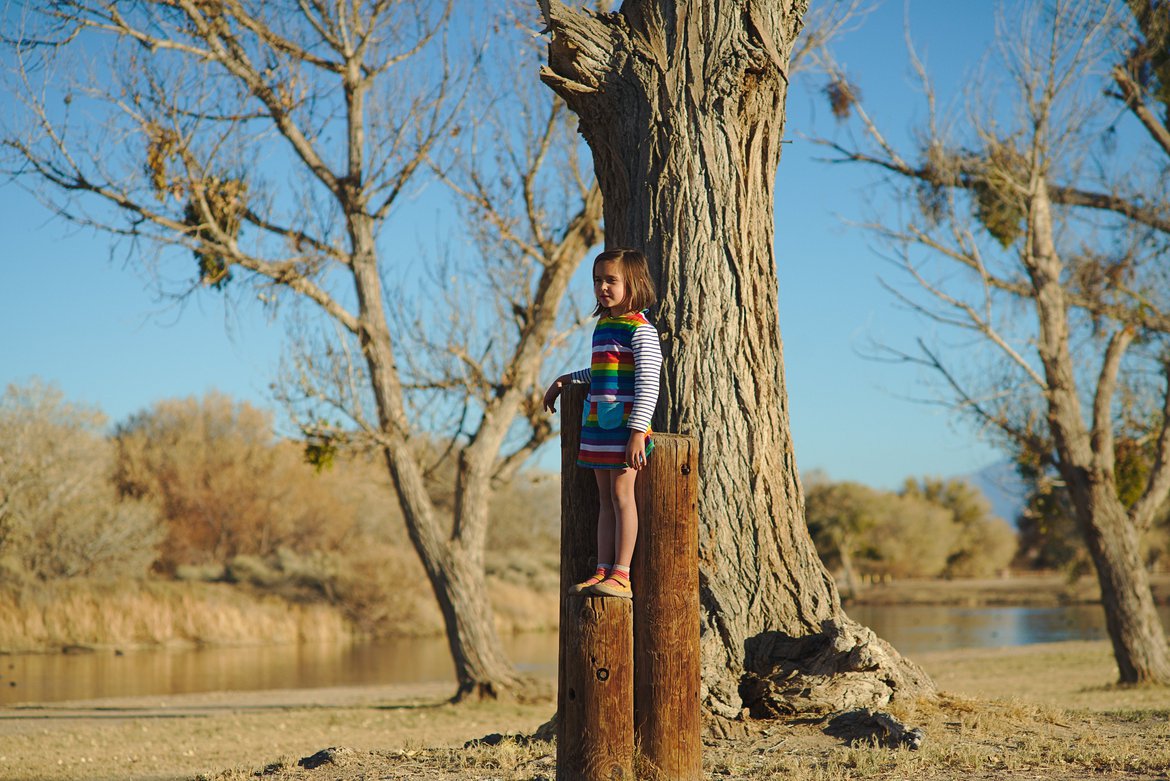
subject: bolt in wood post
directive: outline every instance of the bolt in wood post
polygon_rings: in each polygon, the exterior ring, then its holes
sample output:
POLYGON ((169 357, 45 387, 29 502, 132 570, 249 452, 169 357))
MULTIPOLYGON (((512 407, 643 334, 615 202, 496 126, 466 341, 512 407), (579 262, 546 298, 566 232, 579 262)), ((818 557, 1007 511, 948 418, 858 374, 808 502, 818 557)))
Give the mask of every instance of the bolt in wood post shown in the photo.
POLYGON ((698 487, 698 442, 693 437, 653 433, 655 448, 635 487, 639 518, 639 534, 632 565, 634 597, 634 721, 638 750, 645 759, 670 781, 698 781, 702 776, 701 754, 698 541, 697 497, 698 487))
POLYGON ((590 576, 596 563, 596 526, 599 502, 593 470, 576 467, 582 412, 587 389, 586 385, 566 386, 561 395, 562 490, 561 517, 560 622, 557 711, 557 781, 632 781, 634 745, 633 728, 633 652, 632 607, 629 600, 567 594, 570 586, 590 576))

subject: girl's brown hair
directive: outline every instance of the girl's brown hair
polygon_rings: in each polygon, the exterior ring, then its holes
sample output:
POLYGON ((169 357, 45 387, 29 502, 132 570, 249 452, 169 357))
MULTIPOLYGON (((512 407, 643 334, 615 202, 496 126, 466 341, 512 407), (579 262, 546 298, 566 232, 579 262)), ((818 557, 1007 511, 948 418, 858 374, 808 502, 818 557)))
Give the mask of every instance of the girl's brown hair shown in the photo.
MULTIPOLYGON (((617 261, 626 287, 626 297, 620 304, 629 307, 629 311, 639 312, 654 305, 657 300, 653 281, 650 275, 647 259, 643 253, 635 249, 625 248, 615 248, 600 253, 595 259, 593 265, 595 271, 598 263, 608 261, 617 261)), ((593 313, 597 317, 609 311, 598 304, 593 313)))

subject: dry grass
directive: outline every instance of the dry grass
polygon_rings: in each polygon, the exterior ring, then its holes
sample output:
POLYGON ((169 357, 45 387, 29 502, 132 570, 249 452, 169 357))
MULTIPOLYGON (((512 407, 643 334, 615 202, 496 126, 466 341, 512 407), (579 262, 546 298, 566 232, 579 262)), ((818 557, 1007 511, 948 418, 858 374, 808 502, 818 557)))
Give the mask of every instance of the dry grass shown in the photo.
MULTIPOLYGON (((425 754, 424 746, 455 746, 497 730, 505 724, 518 731, 532 731, 547 718, 553 707, 549 699, 526 703, 485 703, 456 706, 445 703, 454 686, 444 684, 403 687, 359 687, 293 692, 211 693, 160 698, 139 698, 0 710, 0 779, 6 781, 179 781, 197 777, 250 778, 253 771, 277 764, 297 770, 296 761, 328 746, 345 746, 347 755, 361 756, 374 751, 408 760, 425 754)), ((484 749, 484 762, 499 762, 484 749)), ((327 781, 327 770, 310 777, 327 781)))
MULTIPOLYGON (((850 745, 824 735, 820 726, 801 723, 754 723, 740 739, 704 741, 704 778, 759 780, 782 778, 792 781, 837 781, 848 779, 947 781, 1012 778, 1051 779, 1164 779, 1170 764, 1170 731, 1165 712, 1134 714, 1081 714, 1025 704, 967 700, 947 697, 936 703, 922 702, 896 709, 898 716, 924 728, 930 738, 921 751, 893 750, 868 744, 850 745)), ((206 777, 215 781, 241 781, 259 776, 275 781, 383 779, 387 781, 488 781, 547 781, 555 776, 555 744, 509 739, 496 746, 446 747, 334 751, 326 764, 310 771, 288 758, 261 768, 234 770, 206 777)), ((638 763, 640 779, 654 778, 643 760, 638 763)))
POLYGON ((1116 685, 1117 671, 1108 642, 1067 642, 996 649, 962 649, 924 654, 914 657, 932 676, 939 688, 960 696, 1023 702, 1077 711, 1096 712, 1159 712, 1170 708, 1170 690, 1163 687, 1125 687, 1116 685))
MULTIPOLYGON (((417 560, 400 550, 392 557, 379 550, 380 560, 364 562, 348 579, 354 584, 338 604, 249 587, 193 581, 132 580, 111 582, 79 579, 0 588, 0 653, 58 652, 65 646, 127 649, 158 646, 280 644, 337 640, 363 636, 440 636, 443 631, 442 617, 417 560)), ((497 626, 501 633, 555 630, 558 620, 556 560, 534 554, 519 559, 523 566, 503 562, 488 574, 489 596, 495 609, 497 626)))
POLYGON ((54 651, 68 645, 128 648, 156 645, 282 643, 343 639, 352 633, 341 613, 322 604, 291 604, 279 598, 253 595, 223 584, 182 583, 129 581, 119 582, 60 581, 0 591, 0 653, 54 651))
MULTIPOLYGON (((69 645, 119 649, 190 644, 283 644, 361 636, 439 636, 444 632, 442 616, 418 558, 412 550, 385 487, 373 484, 388 478, 367 466, 360 472, 338 470, 359 515, 370 525, 350 548, 320 555, 279 553, 275 558, 239 557, 236 575, 244 584, 200 581, 223 578, 224 565, 182 568, 189 580, 19 580, 0 584, 0 653, 55 652, 69 645)), ((524 474, 493 498, 491 538, 487 553, 489 594, 501 633, 555 629, 558 620, 559 556, 559 485, 545 474, 524 474)))
POLYGON ((946 697, 935 703, 920 702, 892 709, 899 718, 923 728, 929 738, 920 751, 892 750, 871 745, 824 744, 809 726, 775 725, 733 748, 715 747, 709 754, 711 774, 749 779, 783 777, 796 781, 855 778, 890 779, 954 779, 1023 777, 1056 779, 1118 775, 1158 778, 1170 767, 1170 732, 1165 711, 1145 713, 1135 720, 1108 714, 1085 714, 1015 702, 972 700, 946 697))

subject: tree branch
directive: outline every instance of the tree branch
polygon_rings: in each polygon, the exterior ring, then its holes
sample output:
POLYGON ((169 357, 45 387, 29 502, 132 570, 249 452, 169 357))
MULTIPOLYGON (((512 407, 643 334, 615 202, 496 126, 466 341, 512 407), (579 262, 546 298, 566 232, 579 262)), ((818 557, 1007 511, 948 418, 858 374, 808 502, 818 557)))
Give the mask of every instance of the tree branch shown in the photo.
POLYGON ((564 103, 555 97, 550 106, 548 117, 536 151, 523 175, 522 188, 524 202, 530 230, 536 242, 547 256, 552 248, 550 242, 544 234, 544 228, 536 202, 535 189, 535 181, 548 153, 556 126, 560 107, 564 103))
POLYGON ((430 159, 431 151, 452 125, 468 93, 466 88, 454 107, 445 118, 441 117, 441 109, 447 97, 450 75, 445 69, 444 74, 439 86, 439 93, 432 102, 429 117, 429 125, 423 138, 415 143, 412 157, 402 165, 389 183, 378 188, 374 192, 389 189, 380 205, 373 210, 372 217, 376 222, 384 219, 419 167, 430 159))
POLYGON ((1093 401, 1093 417, 1091 435, 1092 447, 1101 470, 1112 478, 1115 464, 1112 405, 1122 358, 1133 340, 1135 333, 1131 326, 1124 326, 1116 331, 1109 340, 1103 360, 1093 401))
POLYGON ((252 95, 261 101, 279 132, 290 144, 294 152, 323 184, 340 200, 345 196, 336 175, 325 163, 309 139, 293 119, 280 95, 267 83, 252 64, 245 48, 235 37, 223 17, 205 18, 193 0, 179 0, 178 4, 195 28, 197 35, 209 45, 213 59, 243 83, 252 95))
MULTIPOLYGON (((966 190, 973 190, 988 183, 987 178, 981 174, 979 167, 955 157, 947 161, 956 167, 944 173, 931 166, 915 167, 900 159, 881 158, 844 147, 837 143, 815 138, 814 143, 828 147, 839 154, 839 158, 831 158, 828 162, 839 163, 859 162, 882 168, 898 175, 934 186, 966 190)), ((1123 197, 1055 184, 1048 184, 1049 198, 1054 203, 1065 206, 1076 206, 1114 213, 1164 233, 1170 234, 1170 219, 1163 209, 1147 207, 1123 197)))
POLYGON ((1170 129, 1152 113, 1146 103, 1140 86, 1134 79, 1128 68, 1118 65, 1112 69, 1111 74, 1121 93, 1121 97, 1127 107, 1137 118, 1146 129, 1153 140, 1170 156, 1170 129))
POLYGON ((1161 423, 1154 464, 1145 491, 1130 509, 1129 515, 1139 530, 1145 530, 1150 527, 1158 511, 1163 505, 1170 490, 1170 360, 1166 360, 1163 366, 1166 379, 1161 415, 1161 423))
POLYGON ((1107 193, 1088 191, 1060 185, 1049 185, 1049 195, 1051 202, 1066 206, 1075 206, 1113 213, 1161 232, 1170 234, 1170 219, 1164 209, 1144 206, 1133 200, 1107 193))
MULTIPOLYGON (((177 236, 179 241, 170 241, 157 237, 153 238, 164 243, 177 243, 189 249, 220 255, 241 266, 311 299, 349 331, 357 333, 357 320, 327 293, 310 280, 300 275, 298 268, 303 259, 293 259, 280 262, 266 261, 243 252, 231 237, 213 220, 206 221, 205 227, 211 230, 215 241, 192 238, 192 226, 145 206, 112 187, 87 180, 79 171, 68 173, 50 166, 21 144, 10 142, 8 146, 17 150, 43 179, 66 191, 81 191, 96 195, 125 212, 177 236)), ((201 200, 202 209, 206 215, 210 210, 205 200, 201 200)), ((109 226, 102 226, 104 230, 115 231, 109 226)), ((136 230, 133 235, 142 235, 136 230)))
POLYGON ((1045 380, 1007 340, 1002 336, 989 319, 985 319, 971 304, 951 295, 926 279, 913 264, 906 260, 902 264, 905 271, 910 274, 919 286, 939 301, 963 314, 963 319, 947 317, 928 309, 909 298, 893 287, 883 282, 882 284, 889 292, 912 308, 938 322, 948 325, 975 331, 994 344, 1015 364, 1020 367, 1031 381, 1042 391, 1046 388, 1045 380))
POLYGON ((540 0, 543 19, 550 34, 548 65, 541 65, 540 78, 576 111, 581 98, 598 92, 607 71, 609 58, 615 48, 610 35, 622 34, 614 23, 606 21, 603 15, 588 9, 572 10, 559 0, 540 0))
MULTIPOLYGON (((492 486, 497 486, 510 482, 518 470, 536 450, 556 434, 549 417, 540 406, 540 400, 537 396, 534 413, 525 414, 532 429, 529 438, 511 453, 499 460, 492 475, 492 486)), ((525 405, 531 407, 531 403, 525 405)))
POLYGON ((245 208, 241 213, 240 217, 253 225, 272 234, 281 236, 289 240, 298 251, 305 245, 343 264, 348 265, 350 261, 349 257, 332 246, 301 230, 291 228, 274 223, 258 214, 249 208, 245 208))
POLYGON ((259 21, 247 11, 239 0, 224 0, 225 7, 238 22, 274 51, 290 56, 295 60, 305 62, 335 74, 342 74, 345 67, 343 63, 318 56, 302 46, 276 33, 269 24, 259 21))
POLYGON ((1000 431, 1020 446, 1030 452, 1042 454, 1051 451, 1051 444, 1031 430, 1019 427, 1003 416, 995 414, 986 408, 984 404, 970 395, 959 381, 932 351, 928 348, 923 340, 918 339, 917 344, 927 359, 925 363, 939 373, 960 399, 961 407, 974 413, 978 419, 1000 431))

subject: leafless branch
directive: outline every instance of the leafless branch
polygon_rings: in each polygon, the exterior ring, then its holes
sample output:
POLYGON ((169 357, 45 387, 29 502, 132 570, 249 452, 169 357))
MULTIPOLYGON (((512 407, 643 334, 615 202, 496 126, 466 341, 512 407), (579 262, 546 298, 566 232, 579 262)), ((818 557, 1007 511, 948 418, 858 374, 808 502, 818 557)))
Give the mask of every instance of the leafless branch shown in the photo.
POLYGON ((1004 415, 988 409, 985 403, 971 395, 965 383, 955 376, 937 354, 929 348, 923 340, 919 339, 917 345, 926 359, 926 364, 936 371, 941 376, 958 398, 960 407, 972 413, 982 422, 1005 434, 1020 446, 1033 453, 1047 453, 1051 451, 1051 443, 1046 439, 1036 434, 1034 430, 1016 425, 1004 415))
POLYGON ((1107 345, 1093 400, 1093 416, 1091 430, 1093 449, 1098 455, 1104 472, 1112 475, 1114 468, 1114 422, 1112 412, 1118 376, 1121 366, 1122 358, 1135 336, 1134 330, 1127 326, 1119 329, 1112 334, 1107 345))
POLYGON ((844 35, 857 27, 876 6, 861 0, 830 0, 830 2, 814 5, 804 19, 804 26, 791 54, 789 64, 789 76, 808 71, 829 71, 831 62, 830 46, 844 35))
POLYGON ((1166 383, 1162 401, 1161 418, 1154 462, 1144 492, 1130 510, 1130 516, 1137 527, 1143 530, 1148 529, 1170 493, 1170 362, 1164 362, 1164 370, 1166 383))

